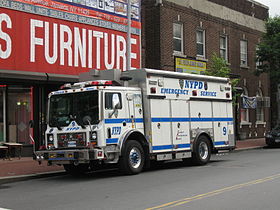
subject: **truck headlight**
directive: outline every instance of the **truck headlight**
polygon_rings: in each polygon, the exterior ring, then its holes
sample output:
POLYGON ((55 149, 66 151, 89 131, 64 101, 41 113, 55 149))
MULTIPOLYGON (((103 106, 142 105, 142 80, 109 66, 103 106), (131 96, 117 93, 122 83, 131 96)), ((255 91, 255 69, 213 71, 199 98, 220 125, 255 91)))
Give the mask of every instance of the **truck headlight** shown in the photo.
POLYGON ((53 134, 48 134, 47 136, 48 142, 52 142, 51 143, 54 141, 54 137, 53 134))
POLYGON ((91 132, 91 140, 92 140, 96 141, 97 139, 97 133, 98 132, 95 131, 91 132))

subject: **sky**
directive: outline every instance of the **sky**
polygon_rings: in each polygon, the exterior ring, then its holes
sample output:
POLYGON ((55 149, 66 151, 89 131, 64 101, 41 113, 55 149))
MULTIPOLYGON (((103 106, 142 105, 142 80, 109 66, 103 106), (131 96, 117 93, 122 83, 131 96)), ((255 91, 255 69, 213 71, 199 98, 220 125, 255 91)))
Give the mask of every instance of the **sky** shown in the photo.
POLYGON ((265 5, 269 7, 269 13, 270 17, 274 17, 276 15, 280 16, 280 0, 254 0, 265 5))

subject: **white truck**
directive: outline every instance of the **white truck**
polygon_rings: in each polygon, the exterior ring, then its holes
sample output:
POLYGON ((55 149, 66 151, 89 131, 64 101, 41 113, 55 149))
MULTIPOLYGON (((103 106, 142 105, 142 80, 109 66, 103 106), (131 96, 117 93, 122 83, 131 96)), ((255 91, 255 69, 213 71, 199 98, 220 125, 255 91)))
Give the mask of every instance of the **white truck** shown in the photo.
POLYGON ((71 84, 65 84, 62 89, 49 94, 47 129, 45 135, 44 149, 35 152, 36 158, 39 162, 47 160, 49 165, 56 164, 63 165, 66 171, 72 174, 77 174, 92 170, 100 164, 118 164, 121 170, 127 174, 136 174, 142 171, 144 166, 148 167, 151 161, 161 161, 191 158, 195 164, 204 165, 209 161, 211 154, 220 150, 232 150, 235 146, 232 105, 232 90, 229 79, 217 77, 148 69, 138 69, 122 72, 118 70, 91 71, 80 74, 80 83, 71 84))

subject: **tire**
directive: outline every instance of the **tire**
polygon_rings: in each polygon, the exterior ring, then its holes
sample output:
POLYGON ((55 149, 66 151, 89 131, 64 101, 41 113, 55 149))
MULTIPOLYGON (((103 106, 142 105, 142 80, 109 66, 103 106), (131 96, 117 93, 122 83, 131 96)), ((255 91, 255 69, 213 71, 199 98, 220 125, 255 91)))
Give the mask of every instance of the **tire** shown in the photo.
POLYGON ((119 165, 120 169, 124 174, 131 175, 137 174, 141 172, 143 168, 145 159, 144 151, 143 148, 140 143, 134 140, 128 140, 128 141, 125 145, 124 151, 121 157, 120 156, 119 165))
POLYGON ((80 164, 76 166, 73 164, 65 164, 63 165, 65 170, 68 174, 69 174, 73 176, 80 176, 85 174, 85 173, 90 171, 89 169, 89 165, 87 164, 80 164))
POLYGON ((192 162, 196 165, 204 165, 208 163, 210 159, 211 155, 211 149, 209 139, 205 136, 201 135, 195 142, 194 147, 192 154, 192 162))

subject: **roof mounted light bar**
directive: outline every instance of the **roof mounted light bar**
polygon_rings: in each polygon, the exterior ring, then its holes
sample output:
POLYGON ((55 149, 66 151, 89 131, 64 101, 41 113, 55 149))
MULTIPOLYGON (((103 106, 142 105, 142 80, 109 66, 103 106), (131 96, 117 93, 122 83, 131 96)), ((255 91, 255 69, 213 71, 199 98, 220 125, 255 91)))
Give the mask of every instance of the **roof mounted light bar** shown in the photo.
POLYGON ((65 84, 60 87, 60 89, 75 89, 87 87, 92 86, 110 86, 114 85, 113 81, 109 80, 94 80, 96 81, 91 81, 75 83, 72 85, 69 83, 65 84))

